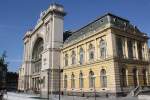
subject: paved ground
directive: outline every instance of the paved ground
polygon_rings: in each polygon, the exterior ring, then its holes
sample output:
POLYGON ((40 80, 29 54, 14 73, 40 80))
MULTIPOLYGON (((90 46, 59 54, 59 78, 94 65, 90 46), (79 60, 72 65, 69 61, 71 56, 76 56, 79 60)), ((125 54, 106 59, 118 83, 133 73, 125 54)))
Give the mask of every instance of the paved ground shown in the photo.
MULTIPOLYGON (((21 93, 17 93, 9 92, 7 97, 5 94, 4 98, 5 96, 5 100, 46 100, 48 99, 40 99, 38 95, 25 94, 21 93)), ((61 100, 95 100, 95 98, 80 97, 73 96, 75 97, 71 96, 61 96, 61 100)), ((98 97, 97 96, 96 100, 138 100, 138 99, 134 97, 135 98, 131 97, 127 97, 119 98, 114 97, 104 98, 100 97, 102 98, 98 97)), ((58 100, 58 96, 53 96, 53 99, 52 98, 48 100, 57 100, 58 100)), ((147 100, 145 99, 140 99, 143 100, 147 100)), ((146 99, 149 100, 150 100, 150 99, 146 99)))
POLYGON ((38 97, 34 95, 24 94, 16 93, 10 92, 6 95, 4 95, 4 100, 39 100, 37 99, 31 98, 34 97, 38 97))

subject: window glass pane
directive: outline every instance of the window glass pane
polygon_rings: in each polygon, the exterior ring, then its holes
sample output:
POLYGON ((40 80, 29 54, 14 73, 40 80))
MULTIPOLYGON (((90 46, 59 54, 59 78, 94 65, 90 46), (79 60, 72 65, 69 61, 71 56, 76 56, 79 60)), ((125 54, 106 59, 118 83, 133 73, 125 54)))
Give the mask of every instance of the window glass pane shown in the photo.
POLYGON ((72 51, 72 56, 71 54, 72 58, 72 64, 75 64, 76 58, 76 56, 75 51, 72 51))
POLYGON ((94 58, 94 48, 92 44, 90 44, 89 47, 89 60, 93 60, 94 58))
POLYGON ((146 73, 146 69, 144 69, 142 70, 143 78, 143 85, 147 85, 147 78, 146 73))
POLYGON ((126 70, 127 69, 123 68, 121 70, 121 80, 122 78, 121 82, 123 87, 126 87, 127 86, 126 75, 126 70))
POLYGON ((117 37, 116 41, 117 43, 117 49, 118 55, 119 57, 123 57, 123 42, 121 37, 117 37))
POLYGON ((84 55, 83 50, 84 49, 80 48, 80 64, 83 64, 84 59, 84 55))
POLYGON ((75 78, 74 74, 72 74, 71 79, 71 88, 75 88, 75 78))
POLYGON ((83 88, 83 75, 84 74, 80 73, 79 78, 79 87, 82 88, 83 88))
POLYGON ((95 83, 94 74, 92 71, 90 71, 89 76, 89 87, 92 88, 93 88, 95 83))
POLYGON ((128 45, 128 56, 129 58, 133 58, 133 47, 131 39, 130 41, 129 39, 127 43, 128 45))
POLYGON ((68 54, 66 54, 65 57, 65 66, 68 66, 68 54))
POLYGON ((107 80, 106 71, 103 69, 102 68, 100 75, 101 87, 107 87, 107 80))
POLYGON ((106 44, 104 40, 101 40, 100 43, 100 56, 101 58, 105 58, 106 56, 106 44))
POLYGON ((67 75, 65 75, 64 78, 64 88, 67 88, 67 75))

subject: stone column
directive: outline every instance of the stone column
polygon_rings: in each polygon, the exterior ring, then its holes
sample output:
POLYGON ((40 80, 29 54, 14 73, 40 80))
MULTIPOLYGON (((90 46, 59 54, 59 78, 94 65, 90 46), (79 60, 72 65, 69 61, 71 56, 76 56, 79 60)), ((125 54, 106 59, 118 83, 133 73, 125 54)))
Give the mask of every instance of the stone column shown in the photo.
POLYGON ((76 57, 75 60, 76 58, 75 64, 77 64, 78 66, 79 62, 79 57, 78 59, 79 55, 78 48, 76 45, 75 49, 75 53, 76 57))
POLYGON ((68 66, 70 66, 72 62, 71 61, 71 50, 69 50, 68 53, 68 66))
POLYGON ((95 54, 95 58, 93 59, 97 60, 98 58, 98 48, 96 38, 94 41, 95 52, 94 56, 95 54))
POLYGON ((88 56, 87 55, 88 53, 87 48, 88 50, 87 45, 85 42, 84 47, 84 63, 87 63, 88 59, 88 56))

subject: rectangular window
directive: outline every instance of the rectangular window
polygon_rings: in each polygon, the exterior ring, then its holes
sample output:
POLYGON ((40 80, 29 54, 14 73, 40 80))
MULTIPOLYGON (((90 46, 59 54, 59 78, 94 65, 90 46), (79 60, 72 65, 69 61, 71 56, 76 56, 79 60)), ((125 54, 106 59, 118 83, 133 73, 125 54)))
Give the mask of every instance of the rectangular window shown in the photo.
POLYGON ((43 85, 43 89, 45 86, 45 78, 44 76, 42 81, 43 85))
POLYGON ((139 59, 142 60, 142 45, 139 41, 137 44, 138 54, 139 59))
POLYGON ((128 46, 128 56, 129 58, 133 58, 133 45, 131 40, 128 40, 127 44, 128 46))
POLYGON ((119 37, 116 38, 117 49, 118 57, 123 57, 123 42, 121 38, 119 37))

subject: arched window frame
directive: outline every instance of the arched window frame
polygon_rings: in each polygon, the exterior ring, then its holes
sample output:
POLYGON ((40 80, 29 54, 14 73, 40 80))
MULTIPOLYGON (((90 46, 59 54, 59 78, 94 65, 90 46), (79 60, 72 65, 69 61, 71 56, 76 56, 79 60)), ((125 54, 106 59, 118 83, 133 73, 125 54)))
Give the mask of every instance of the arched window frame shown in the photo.
POLYGON ((75 88, 75 76, 72 72, 71 79, 71 88, 75 88))
POLYGON ((132 72, 133 74, 133 83, 135 87, 138 85, 138 78, 137 73, 138 75, 137 68, 133 68, 132 72))
POLYGON ((65 66, 68 66, 68 54, 65 54, 65 66))
POLYGON ((145 68, 143 69, 142 70, 143 81, 143 85, 147 86, 147 72, 145 68))
POLYGON ((84 83, 83 74, 82 71, 79 75, 79 87, 82 88, 84 87, 84 83))
POLYGON ((102 88, 106 88, 107 86, 107 79, 106 70, 105 69, 101 69, 100 74, 100 80, 101 86, 102 88))
POLYGON ((78 62, 82 65, 84 61, 84 53, 83 48, 80 48, 79 55, 80 59, 79 57, 80 61, 78 62))
POLYGON ((44 47, 44 41, 41 37, 37 39, 32 49, 33 49, 32 52, 32 66, 33 68, 32 72, 35 73, 39 73, 41 69, 42 63, 42 54, 44 47))
POLYGON ((95 80, 94 73, 95 72, 91 71, 89 73, 89 88, 94 88, 95 86, 95 80))
POLYGON ((42 80, 43 88, 45 88, 45 75, 42 80))
POLYGON ((100 58, 104 58, 102 59, 106 58, 106 43, 102 38, 100 41, 100 58))
POLYGON ((68 83, 67 79, 67 75, 65 75, 64 78, 64 88, 67 88, 68 83))
POLYGON ((95 57, 94 52, 94 46, 91 44, 89 44, 89 60, 94 60, 94 55, 95 57))
POLYGON ((122 87, 126 87, 127 85, 127 78, 126 74, 127 70, 126 68, 121 68, 121 83, 122 87))
POLYGON ((71 57, 72 61, 72 65, 74 65, 76 62, 76 54, 74 50, 73 49, 71 57))

